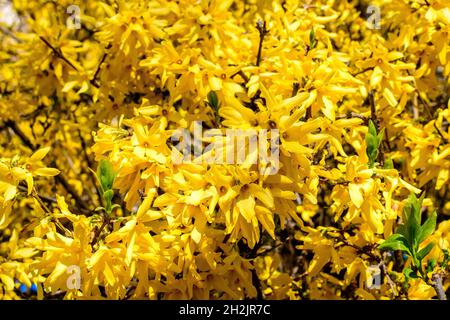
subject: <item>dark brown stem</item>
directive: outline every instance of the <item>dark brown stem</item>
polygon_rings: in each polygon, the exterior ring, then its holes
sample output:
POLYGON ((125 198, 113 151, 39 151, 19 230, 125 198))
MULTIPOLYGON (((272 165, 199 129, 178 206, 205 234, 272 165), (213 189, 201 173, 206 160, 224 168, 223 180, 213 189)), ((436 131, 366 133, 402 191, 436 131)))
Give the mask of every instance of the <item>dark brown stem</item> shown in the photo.
MULTIPOLYGON (((55 180, 58 181, 75 200, 78 206, 82 209, 89 211, 89 209, 81 198, 69 183, 62 172, 58 167, 54 161, 50 164, 55 168, 56 168, 61 172, 59 175, 55 176, 55 180)), ((33 151, 34 153, 37 149, 27 136, 23 132, 19 127, 15 121, 8 120, 5 123, 6 126, 12 129, 14 133, 18 136, 27 147, 33 151)))
POLYGON ((259 32, 259 36, 260 36, 257 56, 256 65, 256 66, 260 66, 261 61, 262 49, 264 38, 268 32, 267 28, 266 27, 266 22, 261 20, 258 20, 256 27, 259 32))
POLYGON ((76 71, 78 71, 78 69, 65 57, 61 51, 62 50, 57 49, 50 44, 44 37, 40 36, 40 40, 44 42, 53 52, 57 57, 61 59, 65 62, 76 71))
MULTIPOLYGON (((46 196, 36 193, 36 196, 41 200, 49 204, 52 204, 57 203, 57 200, 58 199, 47 196, 46 196)), ((28 192, 28 188, 26 186, 20 185, 17 187, 20 191, 24 192, 28 192)))
MULTIPOLYGON (((80 208, 80 209, 89 210, 89 209, 85 203, 74 189, 69 183, 65 177, 62 172, 59 175, 55 176, 56 181, 60 183, 66 190, 75 200, 75 201, 80 208)), ((57 168, 56 162, 53 161, 51 165, 57 168)))
POLYGON ((245 83, 248 83, 249 81, 249 79, 247 75, 241 70, 239 70, 236 74, 240 76, 241 76, 245 83))
MULTIPOLYGON (((371 90, 369 93, 369 100, 371 115, 370 117, 375 126, 377 133, 381 132, 380 131, 380 125, 376 112, 375 95, 374 91, 371 90)), ((379 164, 384 165, 384 154, 383 145, 382 143, 379 147, 377 160, 379 164)))
MULTIPOLYGON (((80 129, 78 127, 78 134, 86 163, 89 168, 94 169, 94 164, 90 158, 87 152, 88 147, 83 137, 80 129)), ((90 170, 84 170, 91 178, 94 187, 96 191, 96 193, 98 197, 98 201, 101 202, 102 196, 100 191, 98 187, 97 186, 97 181, 95 177, 88 171, 90 170)), ((76 116, 74 116, 74 119, 77 124, 78 122, 76 116)))
POLYGON ((378 122, 376 114, 376 107, 374 93, 375 92, 371 91, 369 93, 369 100, 371 116, 370 117, 374 124, 378 133, 379 129, 378 122))
POLYGON ((253 269, 251 270, 252 276, 252 282, 256 289, 257 293, 257 300, 263 300, 263 296, 262 287, 260 280, 255 269, 253 269))
MULTIPOLYGON (((35 197, 37 197, 40 201, 38 202, 44 202, 50 205, 53 205, 57 203, 57 199, 56 198, 44 195, 38 193, 34 190, 33 192, 35 197)), ((28 193, 28 189, 27 187, 23 185, 19 185, 18 188, 21 192, 23 192, 28 193)), ((74 213, 78 212, 77 211, 77 208, 73 207, 72 205, 68 204, 69 210, 74 213)), ((85 214, 87 214, 91 211, 89 210, 80 210, 85 214)))
POLYGON ((362 70, 361 70, 354 74, 351 75, 354 76, 354 77, 360 74, 364 73, 368 71, 373 70, 373 67, 368 67, 370 68, 366 68, 362 70))
POLYGON ((99 237, 104 228, 108 225, 109 225, 110 220, 109 217, 105 217, 104 215, 103 220, 103 222, 101 226, 96 232, 94 235, 93 239, 91 243, 92 248, 98 241, 99 239, 99 237))
POLYGON ((291 96, 294 97, 296 96, 299 90, 300 86, 301 85, 297 82, 294 82, 293 85, 292 93, 291 96))
MULTIPOLYGON (((421 97, 419 93, 417 95, 420 101, 425 107, 430 118, 431 119, 433 119, 433 116, 431 112, 431 108, 425 100, 421 97)), ((437 127, 436 122, 435 120, 434 123, 434 127, 444 142, 446 144, 450 143, 449 142, 444 136, 440 129, 437 127)))
POLYGON ((351 112, 345 115, 340 115, 336 116, 336 119, 345 119, 358 118, 364 121, 365 123, 367 120, 368 119, 364 116, 360 114, 358 114, 354 112, 351 112))
POLYGON ((98 75, 101 69, 101 67, 105 60, 107 56, 107 53, 105 53, 102 58, 93 77, 90 81, 90 83, 96 87, 96 88, 100 88, 96 81, 98 75))

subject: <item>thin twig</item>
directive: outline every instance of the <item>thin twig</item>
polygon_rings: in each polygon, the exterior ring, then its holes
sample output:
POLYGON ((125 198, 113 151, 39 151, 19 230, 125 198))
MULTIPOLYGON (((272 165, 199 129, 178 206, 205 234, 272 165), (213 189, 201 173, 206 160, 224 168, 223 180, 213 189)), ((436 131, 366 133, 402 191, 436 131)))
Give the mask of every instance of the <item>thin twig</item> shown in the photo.
POLYGON ((251 270, 252 276, 252 282, 256 289, 257 293, 257 300, 262 300, 263 298, 262 286, 259 278, 255 269, 253 269, 251 270))
MULTIPOLYGON (((60 171, 59 175, 55 176, 55 180, 58 181, 75 200, 78 206, 82 209, 89 211, 89 209, 81 198, 78 194, 68 182, 63 173, 58 167, 54 160, 51 165, 60 171)), ((38 149, 31 141, 23 132, 18 126, 15 121, 8 120, 5 123, 6 126, 13 130, 13 131, 22 141, 26 146, 34 152, 38 149)))
POLYGON ((16 41, 20 43, 23 42, 21 39, 17 38, 17 36, 10 30, 2 26, 0 26, 0 30, 5 34, 9 36, 15 40, 16 41))
POLYGON ((364 121, 365 123, 367 120, 368 119, 364 116, 360 114, 358 114, 354 112, 350 112, 344 115, 340 115, 336 116, 336 119, 345 119, 358 118, 364 121))
POLYGON ((382 269, 383 273, 385 276, 391 289, 393 293, 394 297, 397 296, 397 292, 395 283, 390 277, 386 266, 383 260, 381 260, 380 263, 380 265, 382 269))
POLYGON ((93 77, 90 81, 90 83, 96 87, 96 88, 100 88, 96 81, 98 75, 101 69, 101 67, 105 60, 107 56, 107 53, 105 53, 102 58, 93 77))
POLYGON ((101 233, 106 226, 109 225, 110 220, 109 217, 104 216, 103 218, 103 222, 100 228, 98 229, 97 230, 91 242, 91 246, 93 247, 98 241, 101 233))
POLYGON ((284 243, 280 243, 278 244, 262 251, 256 254, 256 257, 263 256, 269 253, 270 252, 275 250, 283 245, 284 245, 284 243))
MULTIPOLYGON (((48 203, 48 204, 52 204, 57 203, 57 199, 52 197, 47 196, 36 193, 36 196, 40 198, 40 200, 41 200, 48 203)), ((20 185, 17 187, 20 191, 24 192, 28 192, 28 188, 26 186, 20 185)))
POLYGON ((249 79, 247 75, 245 75, 245 73, 241 70, 240 69, 237 73, 232 76, 233 78, 236 74, 237 75, 241 76, 246 84, 249 82, 249 79))
POLYGON ((419 93, 417 95, 421 103, 425 106, 430 119, 432 119, 434 127, 437 131, 440 136, 444 142, 446 144, 450 143, 449 142, 445 137, 439 128, 437 127, 436 122, 433 118, 433 115, 432 115, 430 110, 431 108, 425 100, 421 97, 419 93))
POLYGON ((63 54, 60 49, 57 49, 48 42, 44 37, 40 36, 39 35, 40 40, 44 42, 54 53, 57 57, 61 59, 65 62, 76 71, 78 71, 78 70, 63 54))
POLYGON ((258 20, 256 27, 259 32, 259 42, 258 51, 257 55, 256 66, 260 66, 261 61, 262 49, 264 38, 268 33, 269 32, 266 27, 266 21, 258 20))
MULTIPOLYGON (((87 152, 88 147, 87 146, 86 142, 83 137, 80 128, 77 128, 78 134, 83 152, 84 157, 88 168, 94 169, 94 164, 90 158, 87 152)), ((96 191, 97 197, 98 195, 99 202, 101 202, 102 196, 100 191, 98 187, 97 186, 97 181, 95 177, 91 174, 91 172, 84 170, 91 178, 91 180, 96 191)), ((76 116, 74 114, 74 120, 78 125, 78 121, 76 116)))
POLYGON ((371 90, 369 93, 368 100, 369 98, 370 112, 370 117, 373 122, 374 123, 378 133, 379 131, 379 125, 378 120, 376 114, 376 108, 374 92, 371 90))
POLYGON ((370 67, 366 68, 357 72, 354 74, 351 75, 354 77, 356 77, 358 75, 374 69, 373 67, 370 67))
MULTIPOLYGON (((381 132, 380 131, 380 122, 378 118, 377 119, 376 109, 375 98, 375 94, 373 90, 370 90, 368 98, 369 98, 370 110, 371 114, 370 117, 375 126, 377 133, 381 132)), ((384 148, 382 143, 378 149, 378 153, 377 160, 379 164, 384 165, 384 148)))

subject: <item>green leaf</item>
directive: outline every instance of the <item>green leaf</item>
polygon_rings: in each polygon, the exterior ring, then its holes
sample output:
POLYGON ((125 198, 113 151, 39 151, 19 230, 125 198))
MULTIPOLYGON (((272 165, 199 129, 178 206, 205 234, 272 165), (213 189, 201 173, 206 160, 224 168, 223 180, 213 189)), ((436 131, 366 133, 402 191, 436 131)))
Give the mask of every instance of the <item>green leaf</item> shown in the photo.
POLYGON ((310 49, 314 49, 316 47, 317 43, 315 35, 315 33, 314 29, 311 29, 309 36, 310 44, 310 49))
POLYGON ((385 131, 384 127, 377 136, 377 147, 379 147, 383 138, 384 134, 384 129, 385 131))
POLYGON ((377 133, 376 128, 372 120, 369 120, 368 127, 368 132, 371 136, 376 137, 377 133))
POLYGON ((371 135, 366 135, 366 139, 367 149, 369 152, 374 152, 372 151, 377 150, 377 142, 375 137, 371 135))
POLYGON ((115 209, 116 208, 120 208, 122 207, 118 204, 114 204, 113 206, 112 204, 111 210, 115 209))
POLYGON ((393 169, 394 167, 394 166, 393 162, 391 158, 389 158, 385 160, 384 167, 386 169, 393 169))
POLYGON ((110 189, 106 191, 103 195, 105 200, 111 202, 112 199, 114 195, 114 191, 110 189))
POLYGON ((418 200, 417 197, 416 198, 415 194, 411 194, 410 197, 412 202, 414 214, 414 216, 416 220, 419 225, 421 224, 421 210, 423 201, 425 194, 426 193, 422 193, 421 197, 418 200))
POLYGON ((435 210, 431 215, 426 221, 420 228, 417 237, 417 243, 419 244, 423 242, 429 236, 434 232, 436 225, 437 215, 435 210))
POLYGON ((409 244, 408 231, 406 227, 407 226, 403 224, 403 225, 398 226, 397 230, 396 228, 396 233, 399 234, 403 235, 408 242, 409 244))
POLYGON ((446 269, 448 264, 450 260, 450 256, 449 251, 448 249, 442 249, 444 256, 443 262, 441 263, 441 267, 444 269, 446 269))
POLYGON ((379 248, 381 250, 398 250, 405 251, 411 254, 410 250, 407 245, 407 241, 402 234, 393 234, 380 245, 379 248))
POLYGON ((114 171, 112 163, 105 159, 102 159, 99 164, 99 165, 97 169, 97 175, 99 182, 100 180, 101 187, 103 192, 106 192, 108 190, 112 189, 113 184, 116 176, 116 174, 114 171))
POLYGON ((404 273, 405 278, 416 278, 418 277, 415 271, 408 267, 403 270, 403 275, 404 273))
POLYGON ((434 243, 429 243, 428 245, 419 251, 417 255, 417 259, 420 261, 422 261, 425 256, 427 256, 432 249, 434 245, 434 243))
POLYGON ((215 91, 210 91, 207 96, 208 102, 208 103, 215 112, 217 112, 219 108, 219 100, 217 95, 215 91))
POLYGON ((365 138, 366 142, 366 153, 369 159, 369 168, 373 168, 375 164, 378 157, 379 151, 379 147, 380 147, 384 132, 384 128, 377 136, 377 132, 376 127, 372 120, 369 120, 368 127, 368 133, 367 133, 365 138))
POLYGON ((437 264, 437 260, 434 258, 432 258, 428 260, 427 267, 427 272, 431 272, 436 266, 437 264))
POLYGON ((405 279, 405 287, 408 287, 409 280, 411 279, 418 278, 418 277, 417 273, 413 270, 410 268, 408 267, 404 269, 403 272, 405 279))
POLYGON ((111 208, 112 203, 112 199, 114 195, 114 191, 110 189, 110 190, 105 191, 103 195, 105 202, 105 212, 109 215, 112 211, 112 206, 111 208))
POLYGON ((376 139, 374 136, 370 135, 366 135, 366 153, 368 157, 369 161, 369 166, 371 169, 374 165, 378 156, 378 152, 376 144, 377 144, 376 139))
POLYGON ((421 204, 420 200, 416 198, 415 194, 411 194, 408 199, 403 211, 403 215, 405 223, 405 233, 406 233, 405 237, 408 239, 409 245, 414 253, 418 245, 417 240, 417 236, 420 229, 420 224, 421 204))

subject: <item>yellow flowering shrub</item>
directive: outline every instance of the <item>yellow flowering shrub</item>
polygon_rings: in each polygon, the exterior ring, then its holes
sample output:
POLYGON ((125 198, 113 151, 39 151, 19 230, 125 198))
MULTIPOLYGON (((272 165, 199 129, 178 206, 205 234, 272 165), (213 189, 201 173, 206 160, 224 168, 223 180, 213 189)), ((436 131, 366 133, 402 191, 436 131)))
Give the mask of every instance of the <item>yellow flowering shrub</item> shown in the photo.
POLYGON ((446 0, 300 1, 234 0, 61 0, 7 1, 17 15, 13 22, 0 19, 0 299, 446 299, 449 286, 450 202, 450 3, 446 0), (252 137, 245 138, 246 132, 258 132, 258 153, 250 148, 252 137), (238 161, 223 161, 231 150, 243 156, 238 161), (244 153, 233 138, 244 140, 244 153), (264 149, 273 157, 260 156, 264 149), (209 131, 197 138, 203 128, 209 131))

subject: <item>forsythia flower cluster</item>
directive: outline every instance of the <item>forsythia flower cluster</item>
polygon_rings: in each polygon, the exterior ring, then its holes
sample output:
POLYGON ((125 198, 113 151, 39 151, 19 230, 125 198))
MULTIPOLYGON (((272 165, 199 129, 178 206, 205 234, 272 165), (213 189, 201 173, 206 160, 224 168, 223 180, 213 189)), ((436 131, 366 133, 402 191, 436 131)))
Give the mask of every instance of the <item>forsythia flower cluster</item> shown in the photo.
MULTIPOLYGON (((301 1, 252 0, 244 1, 222 0, 79 0, 37 1, 11 0, 18 17, 12 24, 0 24, 0 299, 38 298, 97 299, 418 299, 444 298, 450 283, 448 272, 450 233, 450 89, 450 3, 446 0, 301 1), (181 128, 194 136, 197 122, 219 134, 214 137, 229 147, 228 129, 279 132, 279 167, 272 173, 268 162, 251 160, 258 156, 249 152, 242 162, 209 161, 216 155, 205 153, 189 161, 175 161, 181 154, 171 138, 181 128), (372 286, 372 267, 380 269, 380 285, 372 286), (378 25, 372 25, 371 9, 379 9, 378 25), (80 12, 66 10, 75 5, 80 12)), ((194 148, 204 149, 213 141, 205 135, 194 148)))

